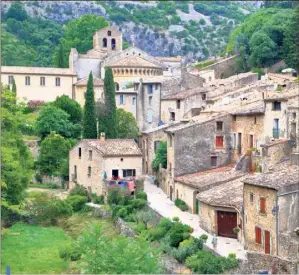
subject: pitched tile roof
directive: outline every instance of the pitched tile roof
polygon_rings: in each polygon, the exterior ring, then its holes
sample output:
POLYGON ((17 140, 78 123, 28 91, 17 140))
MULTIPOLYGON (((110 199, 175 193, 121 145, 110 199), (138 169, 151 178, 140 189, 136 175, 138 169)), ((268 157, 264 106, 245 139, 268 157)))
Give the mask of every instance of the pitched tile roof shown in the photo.
MULTIPOLYGON (((86 77, 82 79, 75 83, 75 86, 87 86, 88 78, 89 77, 86 77)), ((94 86, 103 86, 104 84, 103 80, 95 77, 94 76, 93 81, 94 86)))
POLYGON ((190 97, 190 96, 205 92, 206 92, 206 89, 202 88, 192 88, 194 89, 189 89, 178 93, 166 96, 161 100, 173 100, 184 99, 190 97))
POLYGON ((299 166, 295 165, 291 165, 290 161, 285 161, 283 162, 275 165, 270 168, 269 167, 269 172, 260 174, 255 174, 244 179, 243 182, 247 184, 278 190, 284 186, 299 183, 299 166))
POLYGON ((109 64, 110 67, 134 67, 134 68, 138 67, 142 67, 159 68, 163 68, 141 57, 137 56, 128 56, 126 57, 116 61, 109 64))
POLYGON ((85 142, 90 146, 94 148, 99 151, 102 156, 142 156, 141 150, 139 148, 136 142, 132 139, 106 139, 103 141, 99 139, 92 139, 88 140, 83 140, 83 142, 85 142))
POLYGON ((241 177, 244 175, 241 171, 239 171, 232 169, 232 165, 227 165, 229 166, 221 167, 209 170, 181 176, 175 178, 175 181, 179 182, 186 185, 193 187, 200 191, 204 191, 209 189, 212 187, 217 186, 226 182, 232 181, 241 177))
POLYGON ((47 75, 59 75, 76 76, 76 74, 69 69, 67 68, 61 68, 41 67, 33 67, 13 66, 1 66, 1 73, 23 74, 28 74, 47 75))
POLYGON ((197 195, 197 199, 200 201, 213 206, 232 207, 237 208, 235 209, 241 210, 243 202, 243 184, 242 179, 244 179, 244 177, 240 177, 240 178, 224 183, 202 192, 197 195))

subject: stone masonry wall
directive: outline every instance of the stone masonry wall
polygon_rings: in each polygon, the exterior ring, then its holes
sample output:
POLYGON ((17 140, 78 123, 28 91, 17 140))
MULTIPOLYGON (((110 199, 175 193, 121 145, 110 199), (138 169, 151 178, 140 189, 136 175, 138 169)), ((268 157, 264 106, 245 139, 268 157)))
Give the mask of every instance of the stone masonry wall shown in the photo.
POLYGON ((231 163, 233 155, 232 149, 231 126, 231 116, 223 116, 223 117, 201 124, 194 125, 176 132, 175 133, 175 140, 174 144, 175 148, 175 162, 174 169, 175 167, 174 175, 177 176, 215 168, 211 166, 211 155, 217 156, 217 167, 226 165, 231 163), (224 144, 223 148, 216 148, 215 145, 216 136, 224 136, 224 144), (216 131, 216 121, 223 121, 223 131, 216 131))

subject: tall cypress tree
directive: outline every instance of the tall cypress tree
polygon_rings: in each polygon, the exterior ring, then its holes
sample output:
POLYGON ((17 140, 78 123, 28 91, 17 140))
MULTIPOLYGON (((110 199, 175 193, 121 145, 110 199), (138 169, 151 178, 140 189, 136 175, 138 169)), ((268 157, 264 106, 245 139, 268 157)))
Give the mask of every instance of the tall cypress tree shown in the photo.
MULTIPOLYGON (((106 129, 105 134, 107 138, 117 138, 116 123, 116 112, 115 91, 115 85, 112 70, 109 66, 105 72, 104 84, 105 106, 105 117, 100 119, 99 118, 99 123, 103 123, 105 128, 106 129)), ((99 125, 99 129, 103 129, 103 125, 99 125)))
POLYGON ((96 139, 97 137, 97 129, 96 114, 95 103, 94 94, 93 79, 92 72, 90 72, 87 85, 87 90, 85 96, 85 101, 83 117, 83 138, 88 139, 96 139))
POLYGON ((12 87, 12 91, 15 97, 16 97, 17 93, 17 89, 14 77, 13 76, 12 87))
POLYGON ((64 51, 63 46, 61 43, 60 45, 57 57, 57 67, 59 68, 63 68, 65 67, 64 62, 64 51))

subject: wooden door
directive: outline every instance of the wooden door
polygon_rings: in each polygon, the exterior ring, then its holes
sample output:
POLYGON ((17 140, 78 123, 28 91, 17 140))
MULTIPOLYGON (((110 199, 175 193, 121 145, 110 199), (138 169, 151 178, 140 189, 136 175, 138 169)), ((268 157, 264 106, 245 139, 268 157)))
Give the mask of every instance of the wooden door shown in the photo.
POLYGON ((217 222, 218 236, 226 237, 231 238, 237 238, 237 234, 232 230, 236 227, 237 227, 237 214, 236 212, 218 211, 217 212, 217 222))
POLYGON ((264 231, 264 238, 265 250, 265 254, 270 254, 270 232, 268 231, 264 231))

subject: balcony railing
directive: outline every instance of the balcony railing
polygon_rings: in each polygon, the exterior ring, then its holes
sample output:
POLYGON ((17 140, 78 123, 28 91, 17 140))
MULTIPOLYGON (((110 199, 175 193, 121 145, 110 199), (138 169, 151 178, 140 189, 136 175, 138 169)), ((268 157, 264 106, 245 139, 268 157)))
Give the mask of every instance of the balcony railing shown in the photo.
POLYGON ((273 128, 273 138, 279 138, 279 129, 277 128, 273 128))

